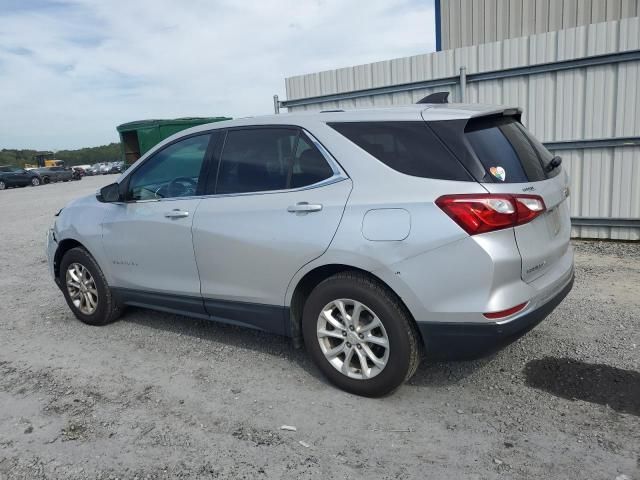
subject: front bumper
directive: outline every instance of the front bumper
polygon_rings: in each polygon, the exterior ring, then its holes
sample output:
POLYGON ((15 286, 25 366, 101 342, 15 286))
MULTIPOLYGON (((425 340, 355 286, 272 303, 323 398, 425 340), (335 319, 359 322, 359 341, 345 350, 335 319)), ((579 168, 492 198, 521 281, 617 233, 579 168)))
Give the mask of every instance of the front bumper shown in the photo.
POLYGON ((528 332, 549 315, 570 292, 574 282, 574 274, 572 269, 569 281, 553 296, 536 308, 510 321, 490 323, 455 323, 433 322, 416 322, 422 335, 428 357, 438 359, 473 359, 492 352, 509 344, 528 332))
POLYGON ((54 229, 50 228, 47 232, 46 241, 46 249, 48 268, 49 266, 49 272, 52 278, 57 281, 54 268, 55 255, 58 245, 55 235, 54 229))

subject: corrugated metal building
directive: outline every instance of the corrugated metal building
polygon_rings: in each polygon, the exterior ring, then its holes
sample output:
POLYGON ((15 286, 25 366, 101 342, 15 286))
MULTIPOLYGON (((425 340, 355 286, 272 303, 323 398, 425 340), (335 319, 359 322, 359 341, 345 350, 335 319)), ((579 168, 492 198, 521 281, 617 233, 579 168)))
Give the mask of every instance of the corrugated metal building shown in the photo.
POLYGON ((369 107, 413 103, 433 91, 450 91, 455 102, 464 97, 466 101, 515 105, 524 108, 523 123, 553 151, 561 155, 572 180, 571 212, 574 219, 574 237, 640 240, 640 59, 640 18, 634 17, 443 51, 287 78, 286 83, 287 100, 279 103, 290 111, 369 107))
POLYGON ((441 18, 436 27, 436 50, 444 50, 565 29, 583 25, 621 19, 640 15, 639 0, 436 0, 436 16, 441 18))

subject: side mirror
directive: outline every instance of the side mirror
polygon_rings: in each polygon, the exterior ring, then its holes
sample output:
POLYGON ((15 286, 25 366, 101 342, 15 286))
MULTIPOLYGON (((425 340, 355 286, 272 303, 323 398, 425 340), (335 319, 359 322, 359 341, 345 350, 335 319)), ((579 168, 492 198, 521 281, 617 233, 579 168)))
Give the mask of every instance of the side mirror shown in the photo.
POLYGON ((117 202, 122 200, 120 193, 120 185, 117 183, 113 183, 101 188, 96 196, 99 201, 105 203, 110 203, 117 202))

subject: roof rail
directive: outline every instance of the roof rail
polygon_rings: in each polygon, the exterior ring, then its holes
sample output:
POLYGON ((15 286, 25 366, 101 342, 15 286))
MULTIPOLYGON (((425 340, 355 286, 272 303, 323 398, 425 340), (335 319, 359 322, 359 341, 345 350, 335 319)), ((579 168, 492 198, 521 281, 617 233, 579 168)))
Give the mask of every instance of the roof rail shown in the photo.
POLYGON ((415 103, 420 104, 441 104, 448 103, 449 92, 435 92, 423 98, 415 103))

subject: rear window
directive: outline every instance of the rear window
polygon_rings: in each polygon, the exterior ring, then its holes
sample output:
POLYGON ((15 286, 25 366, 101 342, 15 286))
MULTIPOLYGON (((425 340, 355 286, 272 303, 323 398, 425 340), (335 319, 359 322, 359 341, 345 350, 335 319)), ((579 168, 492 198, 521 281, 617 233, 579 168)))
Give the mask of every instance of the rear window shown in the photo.
POLYGON ((398 172, 418 177, 448 180, 469 181, 473 180, 462 165, 423 122, 341 122, 339 123, 329 123, 328 125, 377 159, 398 172))
POLYGON ((552 154, 515 119, 507 117, 499 118, 487 118, 470 121, 465 129, 465 136, 471 146, 473 151, 493 181, 508 183, 521 183, 541 181, 558 174, 561 168, 557 168, 547 174, 544 167, 553 158, 552 154))

